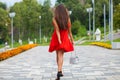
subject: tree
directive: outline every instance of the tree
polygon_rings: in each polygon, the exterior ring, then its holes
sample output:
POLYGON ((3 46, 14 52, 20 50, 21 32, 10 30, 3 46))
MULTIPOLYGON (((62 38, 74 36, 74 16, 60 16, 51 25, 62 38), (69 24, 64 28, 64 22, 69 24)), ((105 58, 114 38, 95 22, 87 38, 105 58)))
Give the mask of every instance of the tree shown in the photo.
POLYGON ((83 24, 82 26, 78 20, 75 20, 72 25, 72 30, 73 36, 82 36, 80 37, 86 36, 87 32, 86 28, 83 24))
POLYGON ((0 8, 4 9, 5 11, 7 7, 5 6, 7 5, 1 2, 0 3, 0 8))
POLYGON ((9 31, 8 33, 9 29, 8 27, 10 20, 9 22, 8 13, 6 10, 6 5, 4 3, 0 2, 0 44, 6 42, 4 41, 9 41, 8 35, 9 37, 9 31))
POLYGON ((86 16, 87 16, 86 10, 85 7, 84 7, 80 4, 77 6, 76 6, 72 9, 71 20, 73 22, 77 20, 79 20, 81 24, 87 26, 86 22, 87 20, 86 16), (83 21, 83 19, 84 19, 84 20, 83 21))
POLYGON ((114 28, 115 30, 120 29, 120 5, 117 5, 115 8, 114 15, 114 19, 113 17, 114 21, 113 19, 114 23, 114 28))
POLYGON ((78 4, 80 4, 79 0, 57 0, 57 4, 62 3, 66 4, 64 5, 69 9, 67 10, 71 10, 78 4))
POLYGON ((78 33, 80 26, 80 22, 77 20, 73 22, 72 27, 72 31, 73 35, 77 35, 79 32, 78 33))
MULTIPOLYGON (((57 0, 58 3, 62 3, 60 2, 64 3, 64 4, 68 9, 68 10, 72 11, 72 14, 70 15, 71 21, 72 23, 76 21, 76 20, 79 21, 80 21, 81 25, 85 25, 86 30, 88 28, 88 24, 85 24, 89 22, 88 21, 87 15, 88 17, 86 10, 86 0, 57 0)), ((89 1, 90 1, 91 0, 89 0, 89 1)), ((88 7, 88 4, 87 5, 88 7)), ((89 5, 90 7, 90 4, 89 5)), ((73 25, 73 27, 74 27, 74 26, 73 25)))
POLYGON ((38 30, 39 26, 38 28, 39 21, 39 17, 41 14, 41 5, 36 2, 38 1, 34 0, 23 0, 23 2, 17 3, 12 7, 10 11, 12 12, 12 11, 16 12, 15 20, 14 22, 15 24, 14 29, 17 29, 13 31, 19 31, 15 33, 19 33, 18 32, 20 33, 18 34, 13 35, 17 38, 14 39, 18 40, 18 37, 23 39, 25 40, 29 38, 31 39, 38 38, 39 36, 39 28, 38 30))
POLYGON ((53 32, 52 21, 52 11, 50 7, 50 3, 51 5, 50 0, 46 0, 43 5, 42 8, 42 12, 41 10, 42 14, 41 16, 42 18, 41 19, 42 23, 41 27, 42 25, 42 30, 43 36, 48 36, 46 37, 51 36, 52 30, 53 32))
POLYGON ((78 20, 82 23, 80 24, 86 25, 86 17, 87 13, 86 12, 85 6, 86 5, 82 4, 86 2, 82 0, 57 0, 57 3, 64 3, 64 4, 68 9, 68 10, 72 11, 71 17, 71 21, 74 22, 76 20, 78 20), (83 21, 83 19, 84 19, 84 20, 83 21))
POLYGON ((113 0, 113 5, 115 6, 120 4, 120 0, 113 0))
POLYGON ((14 35, 15 40, 18 40, 18 38, 25 40, 27 40, 29 37, 30 41, 31 39, 33 40, 35 38, 39 39, 40 33, 40 26, 41 24, 42 37, 47 36, 47 37, 51 36, 52 30, 53 32, 52 21, 52 11, 50 5, 51 5, 50 0, 45 0, 43 6, 42 5, 37 3, 37 0, 23 0, 23 2, 17 3, 11 8, 10 12, 14 11, 15 13, 16 11, 16 15, 14 19, 14 28, 15 30, 13 31, 16 31, 14 35), (38 17, 41 16, 41 19, 38 17))
POLYGON ((7 27, 8 23, 8 16, 6 15, 8 15, 7 11, 2 8, 0 8, 0 43, 2 39, 2 43, 6 41, 8 41, 8 25, 7 27))

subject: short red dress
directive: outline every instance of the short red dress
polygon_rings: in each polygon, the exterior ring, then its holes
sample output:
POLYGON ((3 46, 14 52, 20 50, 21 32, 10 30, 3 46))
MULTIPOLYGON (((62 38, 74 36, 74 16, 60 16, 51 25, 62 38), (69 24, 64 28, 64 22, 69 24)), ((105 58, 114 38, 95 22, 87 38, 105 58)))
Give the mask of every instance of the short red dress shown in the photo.
MULTIPOLYGON (((64 52, 69 52, 74 50, 73 44, 71 42, 69 38, 68 31, 67 29, 63 30, 60 30, 60 35, 62 43, 60 44, 59 44, 57 35, 55 29, 54 30, 54 31, 52 35, 51 41, 49 47, 49 52, 52 52, 58 50, 64 50, 64 52)), ((68 23, 68 28, 72 27, 71 26, 71 23, 68 23)), ((54 27, 54 24, 53 25, 54 27)))

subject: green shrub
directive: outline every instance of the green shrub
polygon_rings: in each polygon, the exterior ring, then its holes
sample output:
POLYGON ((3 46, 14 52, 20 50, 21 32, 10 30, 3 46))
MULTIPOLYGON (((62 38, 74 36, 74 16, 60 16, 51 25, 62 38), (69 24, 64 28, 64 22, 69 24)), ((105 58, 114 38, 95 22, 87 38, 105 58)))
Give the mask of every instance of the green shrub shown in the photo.
POLYGON ((73 22, 72 27, 72 32, 74 36, 86 36, 87 35, 87 31, 84 25, 81 25, 79 21, 77 20, 73 22))

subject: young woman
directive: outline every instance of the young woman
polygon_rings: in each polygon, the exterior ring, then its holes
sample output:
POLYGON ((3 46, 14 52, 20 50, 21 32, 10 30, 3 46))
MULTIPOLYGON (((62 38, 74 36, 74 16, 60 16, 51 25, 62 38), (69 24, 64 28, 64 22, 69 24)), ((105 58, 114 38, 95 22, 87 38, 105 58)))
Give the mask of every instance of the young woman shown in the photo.
POLYGON ((54 27, 54 31, 52 37, 49 48, 49 52, 57 51, 56 52, 56 60, 58 68, 57 78, 60 79, 60 77, 64 76, 63 75, 62 73, 63 59, 64 52, 69 52, 74 50, 73 45, 73 41, 74 41, 72 36, 71 29, 71 23, 70 18, 68 12, 68 10, 63 6, 65 5, 61 4, 57 6, 54 13, 54 18, 53 16, 52 22, 54 27))

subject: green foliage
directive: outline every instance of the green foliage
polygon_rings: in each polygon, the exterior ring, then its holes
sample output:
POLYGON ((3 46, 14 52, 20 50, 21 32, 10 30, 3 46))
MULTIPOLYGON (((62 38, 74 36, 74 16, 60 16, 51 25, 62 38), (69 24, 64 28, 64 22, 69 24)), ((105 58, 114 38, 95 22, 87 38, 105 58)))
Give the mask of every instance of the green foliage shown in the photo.
POLYGON ((117 5, 115 8, 114 16, 113 20, 114 18, 113 22, 114 20, 114 28, 115 30, 120 29, 120 5, 117 5))
POLYGON ((42 37, 46 36, 47 37, 51 36, 52 31, 53 32, 52 19, 52 10, 50 8, 50 0, 46 0, 44 3, 43 7, 42 5, 41 13, 42 11, 41 20, 42 33, 42 37))
POLYGON ((80 27, 80 23, 77 19, 72 25, 72 31, 73 35, 77 35, 80 27))
MULTIPOLYGON (((104 27, 102 26, 103 27, 98 27, 99 30, 100 28, 101 33, 104 33, 104 27)), ((109 32, 109 26, 106 26, 106 32, 109 32)))
POLYGON ((72 25, 72 31, 73 35, 78 36, 82 36, 80 37, 86 36, 87 32, 85 26, 81 25, 79 21, 77 19, 72 25))
POLYGON ((113 3, 114 7, 115 6, 120 4, 120 0, 114 0, 113 3))
POLYGON ((86 11, 86 7, 84 3, 87 1, 79 0, 57 0, 58 3, 62 3, 60 2, 64 3, 64 4, 68 9, 68 10, 72 11, 72 14, 70 15, 72 23, 73 22, 76 20, 79 20, 81 24, 86 26, 87 28, 87 26, 86 22, 88 18, 86 18, 87 14, 86 11), (83 19, 84 19, 84 20, 83 21, 83 19))
MULTIPOLYGON (((106 5, 106 12, 107 14, 106 15, 107 19, 106 23, 107 22, 108 25, 108 19, 109 21, 108 15, 109 11, 107 10, 109 10, 109 6, 108 1, 110 0, 98 0, 100 1, 94 0, 95 4, 94 2, 95 6, 95 25, 96 27, 101 26, 105 25, 104 24, 104 19, 103 14, 104 16, 103 12, 104 4, 106 5)), ((92 0, 88 1, 90 2, 86 2, 87 6, 88 4, 91 5, 87 7, 86 5, 86 8, 91 7, 93 8, 92 0)), ((92 19, 93 21, 93 17, 91 17, 92 19)), ((91 15, 93 15, 92 13, 91 15)))
POLYGON ((7 12, 2 8, 0 8, 0 39, 5 42, 6 41, 8 40, 8 34, 7 31, 8 33, 8 28, 7 23, 8 25, 7 21, 8 19, 7 12))
POLYGON ((15 34, 14 35, 14 40, 23 39, 23 40, 27 40, 29 38, 31 40, 33 40, 35 38, 39 38, 40 36, 40 26, 41 28, 42 37, 46 36, 50 36, 53 30, 52 23, 51 25, 52 21, 52 13, 50 7, 51 3, 50 5, 50 0, 46 0, 43 5, 43 6, 37 3, 37 0, 23 0, 23 2, 17 3, 11 8, 10 12, 14 12, 13 11, 17 14, 16 15, 14 18, 14 33, 17 33, 15 34), (39 17, 40 15, 41 17, 41 18, 39 17))
POLYGON ((79 45, 90 45, 92 43, 90 41, 86 41, 83 43, 79 45))
POLYGON ((6 4, 5 4, 1 2, 0 3, 0 8, 4 9, 5 11, 6 9, 6 4))
POLYGON ((80 4, 77 5, 79 6, 73 7, 71 17, 72 22, 76 21, 74 20, 79 20, 80 21, 82 25, 86 25, 87 27, 86 22, 87 18, 86 17, 87 13, 86 12, 85 7, 84 7, 80 4), (81 15, 82 15, 82 16, 81 17, 81 15), (84 19, 84 20, 83 21, 83 19, 84 19))
POLYGON ((82 37, 87 35, 87 31, 85 26, 83 25, 81 25, 79 31, 79 35, 82 36, 82 37))
POLYGON ((40 22, 39 17, 41 14, 41 5, 38 4, 36 0, 23 0, 23 2, 17 3, 11 8, 11 13, 13 10, 16 14, 15 18, 14 19, 14 28, 15 30, 13 31, 17 31, 15 35, 14 33, 14 39, 17 40, 18 40, 18 38, 24 39, 28 39, 28 38, 32 39, 38 37, 39 35, 39 26, 40 22))
POLYGON ((112 42, 120 42, 120 38, 116 39, 112 42))
POLYGON ((77 4, 81 4, 79 2, 79 0, 57 0, 58 5, 60 3, 64 3, 65 5, 68 9, 68 10, 72 10, 77 4))
MULTIPOLYGON (((10 18, 8 18, 8 12, 13 12, 13 10, 16 14, 16 16, 14 18, 14 40, 17 41, 18 41, 19 38, 23 40, 27 40, 29 37, 32 41, 35 38, 39 39, 40 34, 39 29, 40 31, 40 25, 42 30, 42 39, 45 35, 45 37, 50 37, 53 31, 52 20, 52 10, 50 6, 51 5, 50 0, 45 0, 43 5, 38 4, 37 1, 38 0, 23 0, 23 2, 16 3, 13 7, 10 8, 10 11, 8 11, 6 10, 6 6, 5 4, 0 2, 0 40, 4 41, 8 41, 10 39, 11 35, 11 31, 10 18), (41 19, 38 17, 41 16, 41 19)), ((58 3, 63 3, 68 9, 72 11, 72 14, 70 15, 72 24, 72 29, 73 35, 79 37, 86 36, 89 21, 88 18, 89 17, 87 12, 86 9, 86 8, 93 7, 92 0, 57 0, 56 5, 60 4, 58 3)), ((109 18, 109 7, 109 3, 108 5, 109 0, 98 0, 100 1, 95 0, 95 26, 96 28, 100 28, 102 32, 104 32, 103 23, 103 4, 106 4, 106 10, 107 24, 108 26, 109 18)), ((120 0, 115 0, 113 1, 114 5, 114 29, 116 29, 120 28, 120 23, 119 25, 120 19, 120 4, 119 6, 120 0)), ((91 14, 91 25, 92 27, 93 16, 92 11, 91 14)), ((92 28, 91 29, 92 31, 92 28)))

